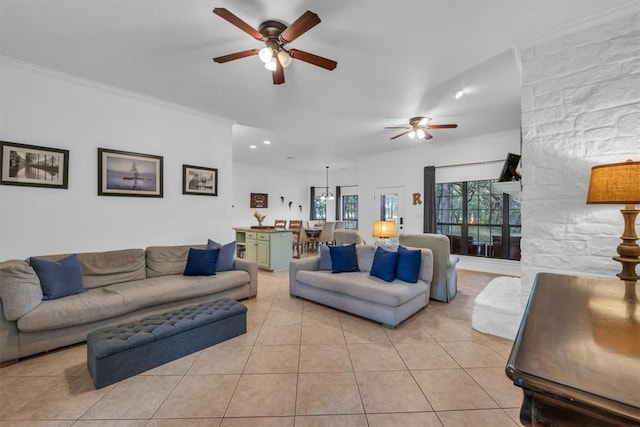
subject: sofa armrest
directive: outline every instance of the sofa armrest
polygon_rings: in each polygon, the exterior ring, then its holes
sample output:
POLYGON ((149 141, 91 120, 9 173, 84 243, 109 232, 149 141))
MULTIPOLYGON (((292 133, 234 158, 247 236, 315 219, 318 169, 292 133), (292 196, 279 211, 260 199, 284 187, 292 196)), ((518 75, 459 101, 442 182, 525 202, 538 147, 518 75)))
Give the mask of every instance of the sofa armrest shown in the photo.
POLYGON ((253 297, 257 295, 258 277, 258 269, 257 262, 239 258, 235 258, 234 262, 236 270, 242 270, 248 272, 250 279, 249 285, 250 287, 250 296, 253 297))
POLYGON ((296 279, 298 271, 307 270, 312 271, 316 271, 319 269, 320 261, 320 256, 314 256, 316 257, 311 257, 299 259, 291 259, 289 266, 289 289, 291 295, 297 295, 296 290, 296 279))

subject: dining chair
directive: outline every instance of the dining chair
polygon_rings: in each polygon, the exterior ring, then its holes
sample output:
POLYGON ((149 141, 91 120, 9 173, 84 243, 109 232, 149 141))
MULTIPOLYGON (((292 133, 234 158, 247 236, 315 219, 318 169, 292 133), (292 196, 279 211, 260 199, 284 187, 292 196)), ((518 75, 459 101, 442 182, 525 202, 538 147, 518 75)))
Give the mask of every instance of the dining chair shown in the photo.
POLYGON ((292 243, 294 251, 297 252, 297 258, 301 257, 300 256, 300 252, 304 250, 308 241, 308 239, 303 227, 303 220, 289 220, 289 228, 292 232, 292 243))
POLYGON ((331 245, 335 244, 334 235, 335 228, 336 226, 336 222, 325 222, 317 240, 321 244, 331 245))
POLYGON ((275 229, 284 230, 286 227, 286 222, 288 221, 284 220, 276 219, 274 225, 275 229))

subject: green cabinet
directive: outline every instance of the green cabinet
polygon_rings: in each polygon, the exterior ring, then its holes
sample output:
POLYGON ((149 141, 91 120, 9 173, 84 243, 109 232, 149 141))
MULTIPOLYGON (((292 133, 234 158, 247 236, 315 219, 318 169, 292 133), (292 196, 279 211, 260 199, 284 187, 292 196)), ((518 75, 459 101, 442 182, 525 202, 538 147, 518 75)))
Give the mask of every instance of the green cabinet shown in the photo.
POLYGON ((257 262, 259 268, 271 271, 280 271, 287 270, 292 256, 292 232, 283 230, 256 230, 240 228, 236 228, 237 257, 257 262))

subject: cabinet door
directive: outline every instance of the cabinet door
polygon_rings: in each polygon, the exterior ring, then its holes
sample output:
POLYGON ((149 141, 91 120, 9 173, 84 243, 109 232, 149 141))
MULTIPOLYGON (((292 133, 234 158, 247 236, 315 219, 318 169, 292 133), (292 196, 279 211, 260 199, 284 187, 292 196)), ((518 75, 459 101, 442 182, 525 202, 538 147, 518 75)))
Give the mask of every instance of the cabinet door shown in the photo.
POLYGON ((268 241, 258 241, 256 248, 257 248, 256 255, 256 259, 258 266, 263 268, 270 269, 270 246, 268 241))
POLYGON ((257 242, 254 240, 247 239, 246 244, 246 259, 250 261, 257 261, 257 242))

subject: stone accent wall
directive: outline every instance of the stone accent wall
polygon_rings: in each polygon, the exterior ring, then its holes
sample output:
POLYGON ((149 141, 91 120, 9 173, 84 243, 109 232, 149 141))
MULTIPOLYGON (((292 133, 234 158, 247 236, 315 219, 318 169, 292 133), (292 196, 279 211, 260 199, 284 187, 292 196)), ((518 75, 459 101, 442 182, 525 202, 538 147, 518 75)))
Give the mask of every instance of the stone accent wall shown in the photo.
POLYGON ((619 210, 623 206, 607 205, 586 205, 586 196, 591 166, 622 161, 630 158, 640 161, 640 11, 632 11, 625 15, 572 34, 519 51, 522 63, 522 160, 523 182, 522 205, 522 304, 526 303, 536 273, 542 271, 615 277, 621 266, 612 259, 623 230, 623 221, 619 210))

